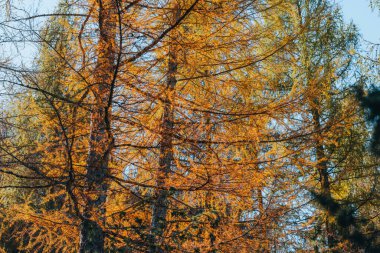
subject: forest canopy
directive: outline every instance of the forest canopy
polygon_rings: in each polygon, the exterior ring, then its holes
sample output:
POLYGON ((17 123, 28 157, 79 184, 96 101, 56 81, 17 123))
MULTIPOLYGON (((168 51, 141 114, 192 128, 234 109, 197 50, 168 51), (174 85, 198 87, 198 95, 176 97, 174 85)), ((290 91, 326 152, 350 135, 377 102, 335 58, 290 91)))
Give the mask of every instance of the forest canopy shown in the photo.
MULTIPOLYGON (((27 8, 24 1, 0 0, 0 252, 48 252, 61 253, 147 252, 152 253, 175 252, 247 252, 380 252, 379 174, 380 140, 380 64, 379 45, 364 41, 355 25, 344 21, 339 5, 334 1, 316 0, 58 0, 52 12, 43 7, 27 8)), ((378 11, 380 4, 375 0, 363 2, 378 11)))

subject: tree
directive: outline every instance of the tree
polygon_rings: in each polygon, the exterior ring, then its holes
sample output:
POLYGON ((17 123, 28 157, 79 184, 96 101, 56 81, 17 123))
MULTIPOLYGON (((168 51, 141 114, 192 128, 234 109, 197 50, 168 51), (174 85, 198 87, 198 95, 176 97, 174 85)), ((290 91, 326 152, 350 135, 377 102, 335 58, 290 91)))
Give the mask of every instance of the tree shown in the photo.
MULTIPOLYGON (((9 39, 38 45, 38 55, 29 69, 6 62, 1 67, 9 97, 19 101, 6 109, 3 121, 9 136, 1 139, 0 163, 3 188, 9 198, 9 204, 2 200, 1 218, 6 227, 2 229, 3 239, 13 232, 21 237, 11 242, 18 250, 52 252, 267 252, 281 249, 286 251, 330 249, 344 244, 345 235, 332 236, 339 228, 338 213, 347 199, 355 201, 366 194, 374 176, 365 174, 361 167, 375 168, 373 157, 362 154, 367 131, 362 124, 359 107, 346 88, 347 75, 355 62, 350 51, 355 45, 355 31, 343 25, 333 5, 326 2, 267 0, 263 1, 189 0, 150 1, 65 1, 54 13, 32 15, 12 9, 11 15, 0 26, 9 39), (327 211, 310 204, 310 190, 340 205, 336 210, 325 204, 327 211), (329 247, 317 241, 326 236, 329 247), (324 227, 327 232, 321 236, 319 226, 324 227), (45 19, 43 27, 36 23, 41 18, 45 19), (352 149, 361 154, 362 159, 352 153, 352 149), (365 186, 359 195, 357 185, 365 186), (361 173, 366 177, 350 178, 361 173), (323 224, 318 218, 322 212, 323 224)), ((374 214, 373 207, 366 201, 365 208, 358 208, 360 214, 374 214)))

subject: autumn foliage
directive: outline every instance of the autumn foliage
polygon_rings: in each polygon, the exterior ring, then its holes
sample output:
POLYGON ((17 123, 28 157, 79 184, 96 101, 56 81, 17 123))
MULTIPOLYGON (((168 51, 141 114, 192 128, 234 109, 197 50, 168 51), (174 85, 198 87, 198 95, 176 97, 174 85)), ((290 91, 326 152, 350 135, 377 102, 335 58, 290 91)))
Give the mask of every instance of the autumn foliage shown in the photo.
POLYGON ((359 83, 363 88, 378 77, 358 55, 358 35, 355 27, 344 23, 338 7, 330 1, 289 0, 133 0, 67 0, 58 2, 54 12, 41 14, 17 8, 17 2, 4 1, 9 11, 0 24, 6 48, 19 48, 21 42, 37 48, 36 54, 29 63, 24 55, 0 62, 1 77, 0 102, 2 109, 0 116, 0 246, 4 252, 329 252, 376 252, 379 246, 378 158, 367 149, 372 125, 365 123, 365 112, 361 107, 353 87, 359 83))

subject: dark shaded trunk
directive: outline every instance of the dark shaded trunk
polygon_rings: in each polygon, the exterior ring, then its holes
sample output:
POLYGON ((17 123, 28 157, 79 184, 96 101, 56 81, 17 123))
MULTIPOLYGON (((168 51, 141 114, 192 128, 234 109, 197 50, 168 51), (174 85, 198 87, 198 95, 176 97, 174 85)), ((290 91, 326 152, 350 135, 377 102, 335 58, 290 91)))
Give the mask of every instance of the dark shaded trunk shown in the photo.
MULTIPOLYGON (((325 150, 321 139, 316 140, 316 151, 317 167, 320 177, 321 194, 325 199, 329 200, 332 198, 331 194, 329 178, 328 166, 326 158, 325 150)), ((329 221, 329 218, 332 214, 329 206, 327 206, 327 216, 325 220, 325 224, 327 237, 327 242, 329 249, 333 249, 335 245, 334 232, 332 225, 329 221)), ((320 115, 317 109, 313 108, 312 111, 313 120, 314 128, 316 132, 320 132, 321 128, 320 115)))
MULTIPOLYGON (((177 82, 176 75, 178 66, 177 57, 177 52, 178 48, 174 45, 172 38, 169 47, 168 58, 169 56, 168 62, 167 81, 164 93, 164 104, 161 128, 160 155, 159 160, 159 167, 156 174, 156 186, 152 208, 152 215, 150 239, 150 247, 149 252, 153 253, 164 252, 166 251, 160 246, 161 242, 160 242, 167 226, 167 214, 169 206, 168 195, 169 197, 169 191, 166 183, 169 178, 173 161, 173 143, 174 113, 173 102, 175 94, 175 87, 177 82)), ((177 4, 173 10, 173 17, 172 22, 175 23, 180 16, 180 10, 177 4)))
POLYGON ((91 120, 89 150, 86 167, 86 181, 85 204, 80 231, 80 253, 99 253, 104 252, 104 233, 103 226, 105 222, 105 206, 107 195, 108 185, 107 181, 109 157, 113 146, 113 138, 110 127, 111 117, 111 107, 109 101, 112 94, 112 82, 115 68, 114 64, 115 60, 115 38, 116 34, 115 17, 116 6, 114 0, 107 0, 98 3, 98 14, 99 36, 97 55, 97 63, 94 72, 94 76, 93 85, 91 90, 94 97, 93 105, 91 109, 91 120))

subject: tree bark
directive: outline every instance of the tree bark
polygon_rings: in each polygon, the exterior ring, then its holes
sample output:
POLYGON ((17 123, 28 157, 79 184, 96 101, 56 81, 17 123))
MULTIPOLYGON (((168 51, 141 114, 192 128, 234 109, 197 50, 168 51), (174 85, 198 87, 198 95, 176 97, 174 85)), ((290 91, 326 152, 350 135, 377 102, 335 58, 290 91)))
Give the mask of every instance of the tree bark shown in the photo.
MULTIPOLYGON (((316 149, 317 168, 320 176, 321 193, 323 197, 329 200, 332 198, 331 194, 329 177, 328 168, 325 151, 323 144, 321 140, 317 140, 316 149)), ((327 235, 327 240, 328 248, 330 249, 334 248, 335 243, 334 236, 334 232, 332 226, 329 221, 329 216, 331 215, 331 211, 329 205, 327 205, 327 216, 325 222, 326 231, 327 235)), ((313 122, 315 131, 317 132, 321 131, 320 116, 318 109, 314 108, 312 110, 313 122)))
POLYGON ((104 231, 103 226, 105 222, 105 206, 108 188, 107 177, 109 170, 108 166, 110 154, 113 147, 113 138, 110 127, 111 121, 111 107, 109 102, 112 95, 113 77, 115 69, 115 48, 116 26, 115 18, 116 4, 115 0, 98 1, 98 15, 99 37, 97 52, 97 62, 94 71, 94 76, 93 85, 91 90, 94 97, 93 105, 91 109, 91 124, 90 131, 89 149, 86 167, 86 197, 81 226, 80 227, 80 253, 100 253, 104 252, 104 231))
POLYGON ((266 222, 265 212, 266 210, 264 208, 264 203, 263 192, 262 187, 259 187, 257 191, 258 206, 260 214, 260 216, 262 220, 260 225, 261 238, 263 238, 262 244, 260 246, 260 252, 265 253, 269 252, 269 241, 267 233, 266 222))
MULTIPOLYGON (((168 58, 169 56, 168 62, 167 81, 164 94, 164 104, 161 128, 160 155, 159 160, 159 167, 156 174, 156 184, 157 188, 155 189, 152 210, 150 249, 149 253, 165 252, 159 244, 163 234, 167 226, 167 214, 169 206, 168 198, 169 194, 169 190, 164 188, 168 187, 166 183, 170 174, 173 161, 173 144, 174 112, 173 103, 176 83, 177 83, 176 75, 178 66, 177 53, 178 48, 173 41, 174 34, 172 36, 169 47, 168 58)), ((179 5, 175 5, 173 9, 173 17, 172 22, 175 23, 181 15, 179 5)))

